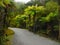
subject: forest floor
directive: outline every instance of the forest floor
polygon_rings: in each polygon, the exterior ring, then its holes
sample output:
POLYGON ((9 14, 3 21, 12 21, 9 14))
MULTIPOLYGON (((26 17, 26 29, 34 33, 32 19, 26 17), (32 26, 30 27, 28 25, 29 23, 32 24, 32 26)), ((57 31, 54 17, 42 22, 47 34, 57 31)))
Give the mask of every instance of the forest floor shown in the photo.
POLYGON ((6 45, 11 45, 11 42, 13 38, 14 32, 13 30, 9 29, 8 30, 7 29, 5 33, 6 35, 6 45))
POLYGON ((49 39, 38 35, 28 31, 28 30, 16 28, 9 28, 12 29, 15 33, 13 37, 12 44, 13 45, 60 45, 60 43, 49 39))

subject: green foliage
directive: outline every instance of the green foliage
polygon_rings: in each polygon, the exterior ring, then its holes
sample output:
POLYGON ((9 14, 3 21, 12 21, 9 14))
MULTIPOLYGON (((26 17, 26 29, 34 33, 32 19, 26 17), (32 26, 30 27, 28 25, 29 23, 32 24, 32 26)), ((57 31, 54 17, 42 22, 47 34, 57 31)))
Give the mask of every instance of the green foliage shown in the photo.
POLYGON ((27 6, 29 7, 25 9, 25 14, 30 15, 32 14, 33 16, 36 10, 36 6, 27 6))
POLYGON ((32 14, 33 16, 35 12, 36 14, 39 13, 43 13, 41 14, 45 13, 45 9, 46 10, 44 6, 27 6, 29 7, 25 9, 25 13, 28 14, 32 14))
MULTIPOLYGON (((59 8, 58 7, 60 6, 57 3, 53 1, 50 1, 45 4, 45 5, 42 6, 40 5, 36 2, 36 0, 35 0, 34 4, 31 2, 29 4, 27 3, 28 5, 30 5, 30 6, 27 6, 24 3, 16 3, 16 10, 14 14, 13 11, 11 11, 10 10, 8 11, 10 14, 11 17, 10 18, 11 19, 10 25, 14 27, 19 27, 19 28, 28 28, 30 31, 37 32, 39 31, 40 32, 41 31, 43 33, 45 31, 46 34, 48 34, 48 35, 51 34, 51 31, 54 33, 53 31, 57 30, 59 26, 55 26, 58 25, 58 20, 60 20, 58 18, 59 17, 59 8), (35 4, 35 3, 37 3, 35 4), (54 30, 52 31, 52 30, 54 30), (10 12, 9 12, 10 11, 10 12), (11 13, 12 12, 12 13, 11 13), (11 19, 12 18, 12 19, 11 19)), ((56 32, 57 33, 57 32, 56 32)))
POLYGON ((24 15, 18 15, 14 18, 13 19, 12 21, 14 21, 10 23, 14 25, 17 27, 19 27, 24 23, 26 23, 26 20, 28 16, 24 15), (13 22, 14 22, 14 23, 13 24, 13 22))
POLYGON ((8 19, 7 21, 8 17, 7 19, 8 15, 8 11, 7 11, 9 7, 12 7, 10 6, 11 2, 10 0, 3 0, 5 1, 1 0, 0 1, 0 45, 5 45, 5 40, 6 42, 5 35, 6 37, 5 32, 5 31, 8 27, 8 21, 7 23, 8 19))
POLYGON ((58 4, 56 2, 50 1, 46 3, 46 8, 49 12, 53 12, 57 10, 58 8, 58 4))
POLYGON ((54 28, 55 31, 59 29, 59 26, 57 25, 55 25, 54 28))
POLYGON ((17 12, 17 14, 23 14, 24 12, 24 8, 25 10, 26 6, 24 3, 19 2, 15 2, 16 10, 15 12, 17 12))
POLYGON ((6 7, 6 5, 11 4, 11 2, 10 4, 11 0, 3 0, 5 1, 1 0, 0 1, 0 6, 6 7))

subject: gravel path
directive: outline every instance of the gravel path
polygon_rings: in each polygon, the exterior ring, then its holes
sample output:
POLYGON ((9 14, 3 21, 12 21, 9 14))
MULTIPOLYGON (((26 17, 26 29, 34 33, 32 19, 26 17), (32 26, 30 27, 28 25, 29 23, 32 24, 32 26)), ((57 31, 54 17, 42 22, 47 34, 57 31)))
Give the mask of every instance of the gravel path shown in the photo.
POLYGON ((33 33, 23 29, 15 28, 9 28, 11 29, 15 32, 14 39, 13 37, 12 45, 60 45, 60 43, 56 42, 46 38, 39 36, 35 34, 33 34, 33 33))

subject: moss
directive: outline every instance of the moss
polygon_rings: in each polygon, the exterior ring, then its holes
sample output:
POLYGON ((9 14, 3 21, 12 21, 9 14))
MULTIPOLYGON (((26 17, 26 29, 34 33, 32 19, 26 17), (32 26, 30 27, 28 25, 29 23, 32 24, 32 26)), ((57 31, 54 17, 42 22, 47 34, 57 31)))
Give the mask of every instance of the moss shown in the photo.
POLYGON ((13 35, 14 33, 14 31, 10 29, 7 29, 5 32, 6 36, 13 35))
POLYGON ((5 31, 6 38, 5 36, 6 40, 5 44, 6 42, 6 45, 11 45, 11 42, 13 38, 14 33, 15 32, 10 29, 9 29, 5 31))

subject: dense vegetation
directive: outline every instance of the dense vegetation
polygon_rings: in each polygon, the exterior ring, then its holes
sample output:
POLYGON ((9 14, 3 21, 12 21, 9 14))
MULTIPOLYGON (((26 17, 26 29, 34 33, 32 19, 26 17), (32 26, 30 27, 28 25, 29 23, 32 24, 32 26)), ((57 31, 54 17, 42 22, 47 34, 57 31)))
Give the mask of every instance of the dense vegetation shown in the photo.
POLYGON ((6 40, 7 42, 6 37, 6 33, 5 35, 6 32, 4 31, 8 30, 8 24, 9 20, 6 19, 9 19, 9 11, 12 12, 8 9, 10 9, 14 6, 12 6, 12 1, 10 0, 3 0, 5 1, 1 0, 0 1, 0 45, 5 45, 6 40))
POLYGON ((60 25, 59 20, 60 20, 59 17, 59 4, 57 2, 53 1, 45 1, 47 2, 43 4, 38 1, 37 2, 33 1, 30 2, 26 4, 23 4, 25 5, 21 4, 20 7, 18 4, 19 8, 16 9, 19 9, 20 14, 19 12, 18 15, 17 15, 11 20, 10 25, 10 26, 15 27, 24 28, 28 29, 28 30, 33 32, 36 33, 41 33, 47 35, 49 37, 55 38, 58 39, 59 37, 59 29, 60 31, 59 26, 60 26, 59 23, 60 25), (21 5, 23 5, 23 6, 21 8, 21 5), (31 3, 32 2, 34 3, 31 3), (37 3, 38 2, 40 3, 37 3), (30 3, 30 4, 29 5, 29 3, 30 3))
MULTIPOLYGON (((11 21, 10 26, 14 27, 25 28, 26 28, 35 33, 40 32, 40 33, 44 33, 50 36, 50 37, 54 37, 58 38, 59 32, 59 17, 58 19, 59 15, 59 11, 57 10, 59 10, 59 6, 57 2, 51 1, 48 2, 43 5, 43 4, 38 3, 34 1, 33 0, 34 3, 27 4, 29 3, 26 4, 20 3, 21 4, 17 6, 16 4, 17 8, 16 13, 17 12, 16 14, 17 14, 14 18, 14 15, 11 21), (20 6, 23 5, 22 7, 20 6), (31 5, 30 6, 30 4, 31 4, 31 5), (39 4, 40 4, 40 5, 39 6, 39 4), (52 4, 52 5, 51 6, 51 4, 52 4), (18 13, 17 11, 18 10, 18 13)), ((17 4, 18 4, 18 3, 17 2, 17 4)))
POLYGON ((39 33, 47 35, 49 37, 53 38, 60 39, 60 27, 59 29, 60 25, 60 12, 59 14, 60 10, 59 8, 60 6, 59 0, 54 1, 54 0, 53 1, 49 0, 47 0, 43 2, 42 2, 39 0, 31 0, 31 1, 27 3, 23 3, 19 2, 18 3, 11 0, 3 0, 5 1, 1 0, 0 3, 1 1, 0 6, 0 44, 3 45, 4 45, 3 42, 6 41, 5 38, 5 33, 4 33, 7 28, 8 30, 8 27, 15 27, 29 29, 27 30, 31 31, 35 33, 37 33, 41 34, 39 33))

